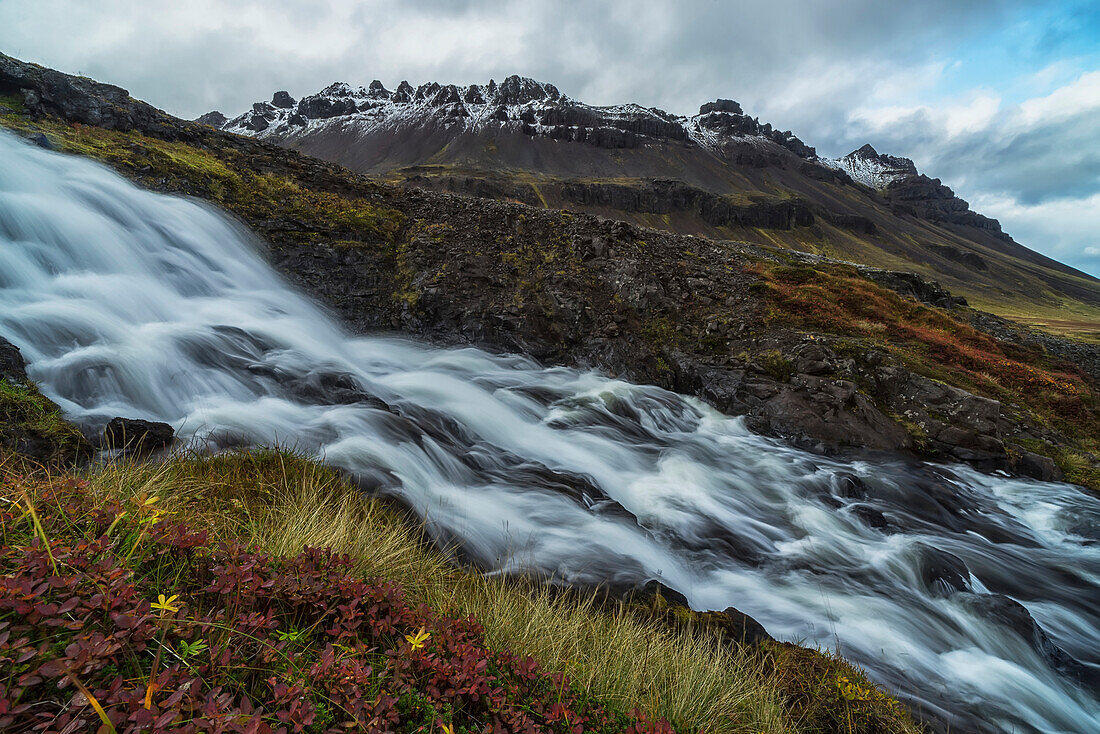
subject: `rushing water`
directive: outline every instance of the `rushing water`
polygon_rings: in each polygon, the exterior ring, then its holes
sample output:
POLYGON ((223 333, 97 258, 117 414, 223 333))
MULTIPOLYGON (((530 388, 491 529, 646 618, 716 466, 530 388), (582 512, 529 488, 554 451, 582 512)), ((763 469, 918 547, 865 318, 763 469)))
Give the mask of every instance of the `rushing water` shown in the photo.
POLYGON ((32 377, 75 420, 94 428, 117 415, 167 421, 194 447, 279 443, 315 453, 358 476, 364 486, 400 497, 419 512, 438 536, 456 542, 488 569, 537 570, 570 580, 664 581, 702 609, 738 608, 759 620, 773 636, 838 648, 919 708, 966 730, 981 720, 994 731, 1100 731, 1100 502, 1070 486, 983 475, 964 467, 831 461, 758 436, 694 399, 569 369, 546 369, 520 357, 499 357, 473 349, 443 350, 393 338, 353 338, 263 262, 247 232, 201 204, 142 191, 96 163, 50 153, 0 133, 0 334, 22 348, 32 377))

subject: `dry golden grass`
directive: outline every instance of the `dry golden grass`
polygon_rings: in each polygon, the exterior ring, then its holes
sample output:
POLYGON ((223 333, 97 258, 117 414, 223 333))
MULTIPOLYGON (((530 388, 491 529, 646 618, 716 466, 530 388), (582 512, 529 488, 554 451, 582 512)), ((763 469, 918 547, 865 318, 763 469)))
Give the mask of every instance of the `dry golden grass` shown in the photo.
MULTIPOLYGON (((596 603, 554 593, 536 584, 487 576, 457 568, 446 555, 432 548, 396 510, 363 494, 324 466, 283 452, 265 451, 203 458, 175 458, 159 464, 111 464, 88 475, 92 495, 103 500, 156 494, 162 507, 194 527, 208 529, 214 539, 238 539, 274 554, 295 554, 305 546, 328 547, 354 558, 361 573, 400 582, 413 601, 423 602, 444 613, 473 616, 483 625, 489 645, 536 658, 547 670, 563 672, 604 703, 670 719, 680 730, 716 732, 807 732, 821 729, 792 719, 792 711, 782 695, 790 670, 778 670, 764 650, 724 645, 711 637, 672 631, 596 603)), ((920 731, 901 712, 884 732, 920 731)))

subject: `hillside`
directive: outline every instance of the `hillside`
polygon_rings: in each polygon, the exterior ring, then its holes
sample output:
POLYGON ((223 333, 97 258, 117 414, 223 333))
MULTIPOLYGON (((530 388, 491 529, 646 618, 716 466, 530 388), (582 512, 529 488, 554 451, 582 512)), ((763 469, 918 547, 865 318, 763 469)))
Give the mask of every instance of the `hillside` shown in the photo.
MULTIPOLYGON (((0 694, 0 715, 38 716, 23 691, 63 706, 51 678, 85 682, 71 660, 86 653, 79 631, 60 646, 44 646, 56 609, 25 604, 37 574, 87 590, 57 603, 94 606, 99 570, 118 579, 118 597, 135 601, 139 619, 123 661, 96 667, 86 699, 109 702, 113 715, 148 722, 153 705, 181 725, 197 704, 265 723, 309 713, 322 729, 394 703, 412 726, 483 730, 488 716, 539 717, 539 729, 560 730, 564 708, 614 730, 644 727, 629 708, 689 730, 717 722, 732 730, 885 731, 911 728, 890 700, 830 658, 782 643, 775 658, 766 637, 841 651, 933 728, 946 731, 1089 731, 1096 712, 1095 496, 1058 478, 1100 490, 1100 346, 1052 335, 967 306, 959 296, 912 272, 875 268, 772 245, 706 238, 573 212, 383 182, 257 138, 173 118, 115 87, 0 56, 0 437, 0 472, 19 506, 8 506, 5 572, 19 586, 0 656, 44 662, 0 694), (253 595, 274 627, 240 640, 191 680, 191 629, 233 612, 210 584, 239 561, 252 567, 245 579, 276 591, 253 595), (400 627, 353 633, 301 624, 320 601, 380 591, 358 568, 401 583, 417 606, 396 604, 400 627), (307 605, 282 570, 301 577, 317 564, 301 546, 347 548, 354 559, 312 586, 307 605), (587 609, 570 593, 505 581, 514 574, 601 592, 587 609), (563 705, 541 709, 548 679, 508 664, 515 654, 537 658, 563 705), (465 700, 490 677, 463 673, 485 661, 505 695, 465 700), (197 528, 248 546, 246 559, 191 537, 197 528), (304 645, 306 672, 266 654, 304 645), (137 462, 80 463, 101 449, 137 462), (714 646, 712 623, 735 639, 758 643, 714 646), (142 452, 174 440, 176 448, 160 462, 142 452), (486 636, 464 635, 466 615, 475 614, 486 636), (423 556, 425 536, 448 556, 423 556), (195 547, 193 557, 173 550, 173 537, 195 547), (157 688, 162 663, 173 693, 157 688), (1013 676, 971 675, 1010 667, 1013 676), (262 451, 286 444, 303 454, 262 451)), ((882 167, 847 165, 873 182, 909 167, 875 152, 882 167)), ((128 634, 96 617, 81 623, 129 642, 128 634)))
POLYGON ((297 101, 284 91, 230 121, 217 112, 200 119, 228 131, 262 138, 345 166, 358 172, 420 187, 603 215, 673 232, 787 247, 889 269, 913 271, 938 280, 979 308, 1069 332, 1094 334, 1100 321, 1100 281, 1017 244, 994 220, 975 212, 940 181, 919 173, 911 160, 878 153, 869 145, 839 159, 824 158, 789 131, 780 131, 746 114, 736 102, 722 99, 702 105, 697 115, 684 117, 632 104, 596 108, 569 98, 552 85, 514 76, 499 84, 460 86, 431 83, 413 87, 404 81, 392 92, 377 80, 365 88, 339 83, 297 101))
POLYGON ((276 145, 172 118, 112 87, 0 57, 0 94, 12 94, 0 122, 43 143, 103 160, 147 187, 204 198, 235 213, 267 241, 273 263, 296 283, 326 302, 356 331, 394 330, 446 344, 463 343, 531 355, 545 363, 595 367, 611 374, 699 396, 726 414, 746 414, 749 426, 819 452, 899 451, 969 463, 986 471, 1003 470, 1100 486, 1099 349, 1090 345, 1050 337, 972 310, 955 308, 953 296, 915 276, 889 271, 854 271, 850 265, 807 261, 796 251, 709 240, 511 202, 487 201, 383 184, 276 145))

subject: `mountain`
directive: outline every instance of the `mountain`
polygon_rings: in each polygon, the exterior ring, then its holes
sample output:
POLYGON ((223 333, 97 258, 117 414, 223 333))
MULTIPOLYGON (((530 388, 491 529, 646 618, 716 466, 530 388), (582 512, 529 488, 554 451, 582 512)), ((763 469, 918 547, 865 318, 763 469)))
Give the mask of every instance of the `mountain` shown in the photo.
MULTIPOLYGON (((1100 489, 1100 347, 1019 326, 1003 318, 963 306, 960 297, 910 271, 868 268, 776 246, 698 237, 587 214, 388 183, 263 140, 176 119, 114 87, 0 56, 0 125, 40 145, 100 159, 146 188, 203 199, 234 214, 264 242, 269 261, 294 283, 322 301, 354 332, 392 331, 443 344, 465 344, 528 355, 545 364, 577 366, 698 396, 726 414, 744 415, 747 427, 821 451, 897 451, 1043 478, 1062 477, 1100 489)), ((861 241, 881 254, 891 225, 921 227, 926 233, 983 232, 1002 250, 964 251, 962 236, 949 262, 979 275, 1022 269, 1027 263, 1002 251, 1013 244, 991 230, 970 224, 930 224, 915 213, 893 213, 886 196, 907 191, 892 181, 882 193, 852 182, 847 173, 801 158, 777 143, 725 142, 723 146, 756 145, 825 172, 852 199, 862 196, 882 224, 861 241), (986 270, 965 261, 980 256, 986 270)), ((739 226, 749 234, 817 236, 827 232, 810 199, 752 194, 713 198, 729 214, 760 217, 768 226, 739 226)), ((595 151, 592 161, 611 161, 600 146, 499 132, 497 140, 520 152, 544 141, 575 157, 595 151)), ((658 178, 636 184, 655 206, 694 191, 682 182, 658 178)), ((294 388, 343 401, 348 391, 338 375, 294 388)), ((939 184, 916 175, 899 182, 914 189, 934 189, 943 211, 954 211, 939 184)), ((769 178, 824 184, 786 164, 763 169, 769 178)), ((1025 303, 1018 281, 1004 281, 1012 303, 1025 303)), ((657 144, 621 151, 655 155, 657 144)), ((683 140, 679 149, 695 156, 700 146, 683 140)), ((523 172, 512 172, 505 182, 518 187, 523 172)), ((735 168, 707 152, 700 159, 735 168)), ((1035 268, 1053 281, 1059 270, 1035 268)), ((1070 304, 1068 294, 1048 290, 1070 304)))
POLYGON ((591 106, 570 98, 553 85, 512 75, 502 82, 464 86, 401 82, 393 92, 377 80, 365 87, 338 82, 297 101, 283 90, 231 120, 214 111, 198 121, 231 132, 261 138, 340 164, 358 172, 417 187, 598 214, 679 233, 785 247, 889 269, 914 271, 937 280, 986 310, 1062 330, 1096 331, 1100 316, 1100 281, 1016 243, 995 220, 975 212, 939 180, 920 173, 911 160, 884 154, 867 145, 839 159, 826 158, 789 131, 781 131, 745 113, 737 102, 721 99, 703 104, 691 118, 637 105, 591 106))

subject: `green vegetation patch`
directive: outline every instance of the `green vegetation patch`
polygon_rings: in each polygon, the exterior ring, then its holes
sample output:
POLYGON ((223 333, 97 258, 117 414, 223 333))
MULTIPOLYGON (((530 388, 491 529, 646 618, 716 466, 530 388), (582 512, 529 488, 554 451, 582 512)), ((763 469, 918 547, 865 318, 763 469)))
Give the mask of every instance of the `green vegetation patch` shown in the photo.
POLYGON ((76 427, 66 421, 58 407, 41 393, 33 384, 16 383, 0 378, 0 444, 42 461, 68 463, 88 453, 89 447, 87 441, 76 427))
POLYGON ((25 109, 25 103, 22 93, 7 95, 0 95, 0 115, 13 113, 22 114, 25 109))
POLYGON ((43 132, 60 150, 101 160, 141 182, 152 183, 158 188, 187 193, 213 202, 252 222, 284 220, 286 228, 325 232, 332 238, 387 244, 394 243, 405 224, 403 213, 354 194, 320 190, 277 174, 263 171, 265 166, 232 147, 164 140, 142 135, 132 131, 124 132, 50 119, 33 120, 18 116, 3 116, 0 123, 24 133, 43 132))

